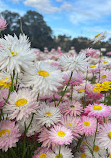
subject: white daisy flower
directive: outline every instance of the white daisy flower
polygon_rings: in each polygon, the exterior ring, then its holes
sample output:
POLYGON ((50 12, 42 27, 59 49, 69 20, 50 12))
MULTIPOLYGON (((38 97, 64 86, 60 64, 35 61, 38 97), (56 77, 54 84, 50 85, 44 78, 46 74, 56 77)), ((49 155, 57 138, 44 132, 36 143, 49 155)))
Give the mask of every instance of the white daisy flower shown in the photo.
POLYGON ((89 158, 86 154, 85 152, 76 152, 76 155, 75 153, 74 158, 89 158))
POLYGON ((62 69, 66 71, 68 70, 73 71, 80 71, 84 72, 87 71, 87 66, 89 65, 88 61, 89 57, 87 58, 86 59, 86 54, 84 53, 79 54, 76 58, 76 56, 70 57, 65 56, 65 55, 59 58, 59 63, 62 69))
POLYGON ((15 91, 11 93, 10 97, 7 104, 3 107, 4 114, 5 113, 9 115, 7 116, 11 119, 17 118, 16 119, 17 121, 23 119, 23 118, 26 119, 32 114, 30 113, 35 113, 38 107, 38 103, 36 102, 36 98, 34 98, 32 93, 31 90, 27 89, 22 89, 18 90, 18 92, 15 91))
POLYGON ((73 158, 73 156, 71 152, 71 149, 67 147, 63 146, 61 146, 60 151, 60 155, 59 152, 59 147, 57 147, 53 150, 54 154, 51 155, 51 158, 73 158))
POLYGON ((46 127, 50 127, 50 126, 55 124, 56 123, 60 121, 61 115, 60 111, 58 107, 52 107, 45 105, 41 107, 37 110, 36 116, 35 116, 38 121, 38 125, 39 124, 42 126, 46 125, 46 127))
POLYGON ((24 120, 25 119, 23 119, 19 121, 18 122, 19 129, 21 133, 24 133, 25 129, 25 125, 26 127, 26 129, 29 125, 31 123, 30 127, 29 128, 26 135, 29 137, 30 136, 34 135, 36 133, 40 132, 41 128, 41 124, 40 126, 35 118, 35 114, 33 117, 33 119, 32 119, 32 114, 30 117, 24 120), (31 118, 32 120, 32 124, 31 122, 31 118))
POLYGON ((97 42, 102 40, 106 38, 106 31, 104 32, 102 32, 96 35, 92 41, 93 41, 93 44, 97 43, 97 42))
POLYGON ((20 34, 19 39, 18 38, 15 34, 14 37, 10 35, 6 36, 5 35, 5 39, 3 38, 0 39, 0 70, 6 70, 11 73, 12 73, 14 69, 15 71, 16 72, 20 73, 21 69, 28 69, 29 67, 29 66, 33 65, 33 61, 35 60, 35 54, 30 51, 30 44, 28 38, 27 40, 27 36, 23 35, 20 34))
MULTIPOLYGON (((89 147, 90 145, 90 148, 93 152, 93 148, 94 148, 94 152, 93 153, 95 158, 100 158, 100 156, 105 158, 106 154, 106 150, 102 147, 100 145, 97 138, 96 138, 95 142, 95 146, 93 147, 94 136, 93 138, 93 136, 91 137, 87 137, 87 143, 89 147)), ((88 147, 86 145, 85 147, 85 152, 88 157, 88 158, 92 158, 92 155, 88 147)))
POLYGON ((49 95, 53 93, 53 92, 57 92, 58 90, 57 88, 62 85, 61 82, 63 81, 62 76, 63 76, 60 70, 59 70, 55 67, 50 65, 50 64, 44 62, 40 62, 42 63, 36 64, 31 70, 26 73, 25 73, 23 77, 23 81, 24 85, 22 86, 30 87, 28 86, 33 86, 33 90, 36 94, 38 93, 42 95, 42 96, 47 95, 49 95))

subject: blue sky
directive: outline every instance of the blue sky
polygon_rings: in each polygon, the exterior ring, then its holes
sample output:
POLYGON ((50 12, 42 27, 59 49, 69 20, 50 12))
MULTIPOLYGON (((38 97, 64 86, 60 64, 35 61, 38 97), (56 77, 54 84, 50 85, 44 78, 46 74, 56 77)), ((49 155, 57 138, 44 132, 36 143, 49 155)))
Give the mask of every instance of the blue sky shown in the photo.
POLYGON ((107 31, 108 35, 108 39, 109 38, 111 37, 111 0, 61 0, 0 0, 0 11, 7 9, 14 12, 18 12, 21 15, 26 14, 24 13, 28 10, 33 10, 37 11, 43 15, 44 19, 47 23, 52 29, 54 35, 62 34, 66 34, 68 36, 76 37, 81 36, 85 36, 89 38, 92 38, 97 34, 104 31, 107 31))

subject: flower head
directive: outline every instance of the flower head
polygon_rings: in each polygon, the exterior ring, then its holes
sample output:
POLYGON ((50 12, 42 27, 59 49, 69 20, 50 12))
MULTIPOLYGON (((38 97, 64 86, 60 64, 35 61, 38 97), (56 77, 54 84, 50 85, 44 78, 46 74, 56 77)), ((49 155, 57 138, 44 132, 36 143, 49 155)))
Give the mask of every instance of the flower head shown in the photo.
POLYGON ((0 39, 0 70, 7 70, 7 72, 12 73, 14 69, 16 71, 14 72, 20 73, 22 68, 24 70, 25 70, 32 66, 33 64, 34 59, 35 61, 35 54, 30 51, 30 44, 28 38, 27 40, 27 36, 23 35, 20 34, 19 39, 18 38, 15 34, 14 37, 10 35, 6 36, 5 37, 0 39))
POLYGON ((91 105, 90 103, 84 110, 85 113, 89 115, 87 116, 99 118, 104 117, 106 117, 110 115, 110 111, 109 107, 101 103, 102 104, 98 104, 95 103, 91 105))
POLYGON ((76 56, 72 57, 68 57, 64 55, 65 56, 60 57, 59 62, 62 69, 68 71, 66 70, 75 71, 80 71, 85 72, 87 69, 88 64, 89 66, 88 59, 90 58, 86 58, 86 54, 84 53, 79 54, 76 58, 76 56))
POLYGON ((7 24, 5 20, 2 18, 0 18, 0 31, 2 31, 6 28, 7 24))
POLYGON ((111 153, 111 123, 106 123, 108 124, 104 124, 104 126, 101 126, 99 130, 99 133, 97 137, 98 138, 98 142, 102 148, 103 146, 104 149, 108 149, 108 152, 111 153))
POLYGON ((66 115, 75 116, 80 115, 82 111, 83 110, 82 105, 80 102, 73 100, 75 101, 70 101, 60 104, 59 108, 60 108, 62 113, 66 115))
POLYGON ((60 121, 61 115, 60 111, 58 107, 52 107, 45 105, 41 107, 37 110, 36 117, 37 120, 39 125, 40 124, 42 126, 46 125, 46 127, 50 127, 50 126, 55 124, 53 123, 56 123, 60 121))
POLYGON ((39 63, 41 64, 36 64, 35 67, 32 68, 30 72, 24 74, 23 78, 24 86, 28 87, 31 86, 33 87, 33 91, 36 95, 38 93, 43 96, 52 94, 53 92, 57 92, 58 90, 57 88, 63 84, 61 84, 63 80, 62 78, 62 74, 61 71, 56 68, 55 66, 51 66, 50 64, 43 62, 39 63))
POLYGON ((10 97, 7 104, 3 107, 3 109, 4 113, 9 114, 9 118, 12 119, 16 118, 16 120, 20 120, 24 118, 25 119, 29 117, 32 113, 36 112, 36 111, 38 107, 38 103, 36 102, 36 98, 33 97, 33 94, 31 90, 27 89, 19 89, 18 92, 15 91, 11 93, 10 97))
POLYGON ((81 129, 86 136, 93 135, 95 133, 96 129, 96 119, 94 118, 89 117, 85 116, 83 116, 81 120, 82 127, 81 128, 81 129))
POLYGON ((67 145, 71 143, 73 138, 71 130, 63 126, 57 125, 53 127, 50 129, 49 136, 50 140, 51 138, 52 143, 54 143, 58 145, 67 145))
POLYGON ((16 146, 16 142, 18 142, 20 135, 19 130, 17 125, 15 125, 15 122, 12 122, 8 120, 4 121, 1 121, 0 124, 0 149, 1 149, 6 152, 8 149, 9 148, 14 147, 16 146))

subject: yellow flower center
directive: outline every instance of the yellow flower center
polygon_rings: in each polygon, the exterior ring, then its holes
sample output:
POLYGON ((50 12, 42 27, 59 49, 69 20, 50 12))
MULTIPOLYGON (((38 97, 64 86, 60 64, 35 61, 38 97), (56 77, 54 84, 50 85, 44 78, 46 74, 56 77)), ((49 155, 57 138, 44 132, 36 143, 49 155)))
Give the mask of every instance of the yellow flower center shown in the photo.
POLYGON ((1 130, 0 133, 0 137, 2 137, 2 136, 7 134, 8 132, 9 134, 9 130, 7 129, 3 129, 5 130, 1 130))
POLYGON ((81 93, 85 91, 86 90, 78 90, 78 93, 81 93))
POLYGON ((85 153, 81 153, 80 156, 81 158, 85 158, 86 156, 86 154, 85 153))
POLYGON ((108 63, 106 60, 104 63, 108 63))
POLYGON ((50 116, 52 114, 50 112, 46 112, 45 115, 46 116, 50 116))
POLYGON ((69 127, 72 127, 72 124, 70 123, 65 124, 69 127))
POLYGON ((47 158, 47 155, 44 153, 43 153, 38 157, 41 158, 47 158))
POLYGON ((97 66, 93 65, 91 66, 89 67, 91 68, 95 68, 97 66))
POLYGON ((84 124, 86 126, 90 126, 90 122, 85 121, 84 124))
POLYGON ((17 56, 19 54, 17 52, 15 53, 16 52, 11 52, 12 56, 17 56))
POLYGON ((61 137, 64 137, 65 136, 65 132, 61 131, 58 131, 58 135, 61 137))
POLYGON ((8 78, 7 78, 0 80, 0 87, 1 85, 3 89, 6 88, 8 88, 9 89, 11 85, 11 82, 7 82, 8 78))
POLYGON ((97 152, 99 151, 99 146, 95 145, 94 147, 94 151, 97 152))
POLYGON ((97 110, 102 110, 102 106, 98 105, 96 105, 92 107, 94 108, 92 109, 97 110))
POLYGON ((94 37, 97 37, 101 35, 101 32, 100 34, 98 34, 94 37))
POLYGON ((25 106, 23 105, 27 104, 27 100, 23 98, 21 99, 19 99, 15 102, 16 106, 20 107, 21 106, 25 106))
POLYGON ((111 140, 111 132, 109 132, 108 135, 111 140))
POLYGON ((111 154, 109 154, 109 157, 111 157, 111 154))
POLYGON ((59 154, 55 157, 58 158, 62 158, 64 157, 60 154, 59 154))
POLYGON ((49 73, 47 71, 41 70, 39 71, 38 72, 38 73, 40 76, 47 77, 49 76, 49 73))
POLYGON ((74 105, 70 105, 71 108, 75 108, 75 106, 74 105))
POLYGON ((103 74, 102 79, 106 78, 106 75, 104 75, 103 74))

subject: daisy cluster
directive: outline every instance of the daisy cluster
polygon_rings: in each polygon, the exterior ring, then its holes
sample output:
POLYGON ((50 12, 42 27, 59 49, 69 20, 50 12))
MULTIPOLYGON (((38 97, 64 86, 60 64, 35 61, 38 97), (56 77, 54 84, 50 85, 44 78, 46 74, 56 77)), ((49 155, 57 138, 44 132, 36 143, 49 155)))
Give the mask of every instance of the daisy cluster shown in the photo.
MULTIPOLYGON (((32 49, 30 46, 31 44, 28 37, 24 34, 20 34, 18 38, 15 34, 13 36, 9 35, 0 38, 0 150, 0 155, 5 155, 6 158, 12 157, 33 158, 107 158, 111 158, 111 88, 111 58, 102 56, 102 51, 91 49, 82 50, 78 54, 73 50, 63 54, 60 48, 57 50, 53 49, 49 52, 45 47, 45 52, 41 52, 37 49, 32 49)), ((100 33, 93 38, 93 44, 104 38, 104 33, 100 33)), ((4 30, 6 26, 5 20, 1 19, 0 31, 4 30)))

